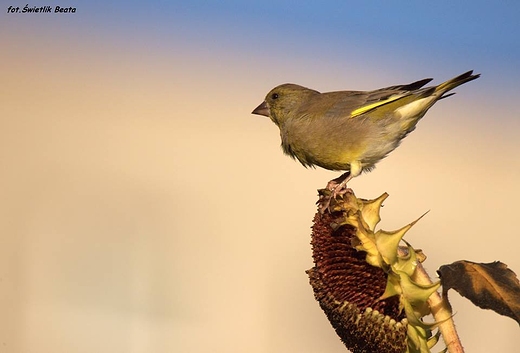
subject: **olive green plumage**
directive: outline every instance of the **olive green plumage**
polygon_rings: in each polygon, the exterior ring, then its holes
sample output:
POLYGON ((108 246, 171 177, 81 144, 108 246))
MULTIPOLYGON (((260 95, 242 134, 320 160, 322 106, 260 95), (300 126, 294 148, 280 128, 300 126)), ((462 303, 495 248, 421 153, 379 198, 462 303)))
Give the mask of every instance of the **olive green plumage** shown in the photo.
POLYGON ((305 166, 318 166, 331 170, 341 170, 350 172, 349 179, 373 168, 375 164, 397 147, 405 136, 412 131, 430 107, 440 99, 451 95, 446 93, 458 86, 480 77, 469 71, 437 86, 422 87, 433 79, 424 79, 410 84, 393 86, 372 91, 340 91, 323 93, 294 84, 283 84, 272 89, 267 95, 264 102, 251 113, 270 117, 280 130, 283 151, 290 156, 297 159, 305 166))

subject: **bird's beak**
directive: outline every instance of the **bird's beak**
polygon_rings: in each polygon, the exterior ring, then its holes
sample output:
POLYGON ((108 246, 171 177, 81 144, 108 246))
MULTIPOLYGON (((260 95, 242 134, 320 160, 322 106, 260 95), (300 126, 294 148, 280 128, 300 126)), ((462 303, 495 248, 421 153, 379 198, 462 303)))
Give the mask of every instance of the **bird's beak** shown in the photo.
POLYGON ((256 108, 252 111, 252 114, 262 115, 268 117, 270 116, 270 112, 266 102, 264 101, 256 108))

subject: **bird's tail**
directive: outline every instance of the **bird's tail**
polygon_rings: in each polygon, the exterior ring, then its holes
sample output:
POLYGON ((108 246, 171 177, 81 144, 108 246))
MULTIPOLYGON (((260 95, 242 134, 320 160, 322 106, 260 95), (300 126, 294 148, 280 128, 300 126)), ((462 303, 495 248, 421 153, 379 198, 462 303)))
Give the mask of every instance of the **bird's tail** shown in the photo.
POLYGON ((471 70, 436 86, 428 87, 422 89, 417 92, 417 94, 410 94, 413 100, 410 102, 406 102, 405 99, 410 99, 406 96, 401 100, 406 103, 401 105, 394 110, 400 117, 399 121, 401 130, 405 132, 404 136, 415 128, 418 121, 422 118, 429 108, 435 104, 439 100, 453 95, 455 93, 445 94, 458 86, 475 79, 479 77, 479 74, 473 75, 473 71, 471 70))
POLYGON ((469 71, 436 86, 435 89, 435 93, 440 95, 440 99, 445 98, 454 94, 453 93, 446 95, 446 93, 452 90, 458 86, 478 78, 480 74, 473 75, 473 70, 469 71))

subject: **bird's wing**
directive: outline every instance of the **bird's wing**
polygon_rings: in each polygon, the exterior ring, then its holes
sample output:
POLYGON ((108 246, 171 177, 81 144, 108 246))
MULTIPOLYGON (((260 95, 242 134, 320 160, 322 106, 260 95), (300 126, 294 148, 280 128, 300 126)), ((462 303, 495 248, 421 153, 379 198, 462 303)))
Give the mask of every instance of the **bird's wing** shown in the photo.
POLYGON ((318 94, 307 100, 303 103, 295 114, 300 120, 313 120, 317 118, 336 119, 353 118, 361 115, 369 111, 386 105, 386 108, 391 108, 395 105, 389 103, 396 102, 396 107, 407 104, 416 99, 418 94, 430 88, 420 89, 433 79, 425 79, 408 84, 387 87, 372 91, 341 91, 329 92, 318 94))
POLYGON ((425 92, 435 88, 430 88, 420 89, 425 85, 430 82, 433 78, 428 78, 404 85, 391 86, 373 91, 366 91, 366 100, 362 105, 350 112, 350 117, 353 118, 376 108, 395 102, 399 106, 407 104, 418 98, 416 93, 420 93, 420 96, 424 96, 425 92))

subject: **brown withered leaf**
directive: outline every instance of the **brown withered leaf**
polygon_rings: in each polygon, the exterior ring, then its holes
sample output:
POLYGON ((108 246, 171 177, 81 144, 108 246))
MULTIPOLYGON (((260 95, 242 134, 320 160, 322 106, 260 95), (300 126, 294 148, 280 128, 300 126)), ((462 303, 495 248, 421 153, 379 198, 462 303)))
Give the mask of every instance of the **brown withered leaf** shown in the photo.
POLYGON ((482 309, 491 309, 500 314, 512 318, 520 324, 520 283, 514 272, 508 268, 506 264, 497 261, 490 263, 476 263, 463 260, 447 265, 441 266, 438 271, 445 296, 450 287, 482 309))

